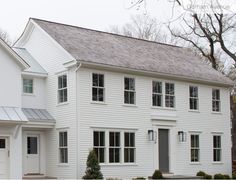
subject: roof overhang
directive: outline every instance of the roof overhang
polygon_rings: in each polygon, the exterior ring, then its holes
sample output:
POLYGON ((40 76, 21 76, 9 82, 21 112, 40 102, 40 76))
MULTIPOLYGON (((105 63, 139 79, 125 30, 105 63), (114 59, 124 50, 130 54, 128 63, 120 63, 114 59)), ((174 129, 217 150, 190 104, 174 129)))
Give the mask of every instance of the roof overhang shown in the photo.
POLYGON ((28 64, 14 51, 5 41, 0 38, 0 45, 6 49, 14 59, 14 61, 15 59, 17 63, 22 69, 26 69, 30 67, 29 64, 28 64))

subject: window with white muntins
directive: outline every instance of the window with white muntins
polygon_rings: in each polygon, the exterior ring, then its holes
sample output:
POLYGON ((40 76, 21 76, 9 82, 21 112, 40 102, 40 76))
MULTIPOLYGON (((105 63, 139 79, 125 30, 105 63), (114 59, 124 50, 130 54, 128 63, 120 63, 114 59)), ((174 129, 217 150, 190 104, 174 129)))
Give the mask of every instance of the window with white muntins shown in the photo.
POLYGON ((162 91, 162 82, 157 81, 153 81, 152 84, 152 105, 155 106, 161 107, 162 105, 162 101, 163 103, 162 98, 163 98, 162 91))
POLYGON ((189 89, 189 106, 190 110, 198 110, 198 100, 199 102, 198 97, 198 87, 194 86, 190 86, 189 89))
POLYGON ((23 79, 23 93, 29 94, 33 94, 33 79, 23 79))
POLYGON ((175 106, 175 88, 174 83, 165 83, 165 107, 174 108, 175 106))
POLYGON ((134 163, 135 161, 135 133, 131 132, 125 132, 124 135, 124 162, 127 163, 134 163))
POLYGON ((136 102, 135 103, 136 99, 135 84, 135 80, 136 79, 132 78, 125 77, 124 80, 124 103, 127 104, 135 104, 136 102))
POLYGON ((190 157, 191 155, 190 159, 191 157, 191 162, 199 162, 200 160, 200 150, 199 139, 199 135, 195 134, 192 134, 191 137, 191 146, 190 155, 191 153, 190 157))
POLYGON ((105 98, 105 94, 104 79, 104 75, 102 74, 93 73, 92 76, 92 101, 97 101, 104 102, 105 98))
POLYGON ((215 112, 220 112, 220 101, 221 103, 220 98, 220 90, 218 89, 212 89, 212 111, 215 112))
POLYGON ((219 135, 214 135, 213 138, 213 161, 216 162, 220 162, 221 160, 221 151, 222 153, 221 144, 221 136, 219 135))
POLYGON ((67 101, 68 95, 67 88, 68 90, 67 85, 67 75, 60 75, 62 76, 58 76, 58 103, 68 102, 67 101))
POLYGON ((62 131, 64 132, 59 132, 59 163, 68 163, 68 140, 67 131, 62 131))
POLYGON ((94 131, 93 134, 93 140, 94 138, 93 146, 94 146, 93 148, 97 156, 98 160, 100 163, 104 163, 105 161, 105 152, 106 148, 105 143, 105 132, 103 131, 94 131))

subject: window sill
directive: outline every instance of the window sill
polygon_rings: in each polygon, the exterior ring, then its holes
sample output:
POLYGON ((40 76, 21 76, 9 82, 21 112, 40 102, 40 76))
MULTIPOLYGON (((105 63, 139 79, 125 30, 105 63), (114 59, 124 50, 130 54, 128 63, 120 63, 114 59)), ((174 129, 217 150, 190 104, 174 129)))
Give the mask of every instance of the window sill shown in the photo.
POLYGON ((71 166, 67 163, 60 163, 56 165, 59 167, 67 167, 71 166))
POLYGON ((138 106, 134 104, 124 104, 121 106, 126 107, 132 107, 137 108, 138 106))
POLYGON ((103 105, 107 105, 107 103, 100 101, 91 101, 91 104, 96 104, 103 105))
POLYGON ((201 165, 201 163, 199 162, 191 162, 188 164, 193 165, 201 165))
POLYGON ((64 103, 59 103, 58 102, 57 107, 67 105, 70 103, 68 102, 62 102, 64 103))
POLYGON ((100 163, 100 166, 138 166, 138 164, 134 163, 106 163, 108 164, 104 163, 100 163))
POLYGON ((216 165, 219 164, 217 165, 225 164, 221 161, 217 162, 213 162, 211 163, 216 165))
POLYGON ((22 93, 23 96, 31 96, 35 97, 35 94, 33 93, 22 93))
POLYGON ((222 113, 221 112, 217 112, 213 111, 210 113, 215 114, 222 115, 222 113))
POLYGON ((190 109, 189 111, 188 109, 188 112, 199 113, 201 112, 198 110, 194 110, 190 109))
POLYGON ((157 106, 151 106, 151 109, 158 109, 165 110, 176 111, 176 108, 163 107, 157 106))

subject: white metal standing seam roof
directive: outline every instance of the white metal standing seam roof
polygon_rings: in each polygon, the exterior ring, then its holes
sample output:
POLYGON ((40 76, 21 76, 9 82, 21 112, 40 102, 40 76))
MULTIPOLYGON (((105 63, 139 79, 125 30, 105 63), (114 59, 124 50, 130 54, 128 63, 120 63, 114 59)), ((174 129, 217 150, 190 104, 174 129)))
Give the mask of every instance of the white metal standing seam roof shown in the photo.
POLYGON ((47 73, 45 69, 36 61, 28 51, 24 48, 13 47, 12 49, 23 59, 30 65, 30 68, 26 69, 25 72, 37 73, 45 75, 47 75, 47 73))
POLYGON ((55 119, 49 114, 47 110, 43 109, 38 109, 26 108, 22 108, 22 110, 25 115, 29 121, 36 122, 55 122, 55 119))
POLYGON ((27 122, 28 120, 24 113, 22 112, 21 108, 15 107, 8 107, 0 106, 0 121, 10 121, 15 122, 13 121, 27 122))

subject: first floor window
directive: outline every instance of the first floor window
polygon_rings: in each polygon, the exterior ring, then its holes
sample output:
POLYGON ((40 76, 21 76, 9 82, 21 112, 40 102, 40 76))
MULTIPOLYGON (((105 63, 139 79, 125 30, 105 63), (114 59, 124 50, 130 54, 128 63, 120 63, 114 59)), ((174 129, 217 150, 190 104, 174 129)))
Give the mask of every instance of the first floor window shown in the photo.
POLYGON ((94 145, 94 150, 97 156, 98 160, 100 163, 104 163, 105 161, 105 132, 101 131, 94 131, 93 136, 94 140, 93 147, 94 145))
POLYGON ((68 163, 68 145, 67 141, 68 139, 66 130, 65 132, 59 132, 59 162, 62 163, 68 163))
POLYGON ((199 162, 200 158, 200 152, 199 139, 199 135, 193 134, 195 135, 191 135, 191 153, 190 151, 191 155, 191 162, 199 162))
POLYGON ((175 106, 175 91, 174 84, 172 83, 166 83, 165 86, 165 106, 167 107, 174 108, 175 106))
POLYGON ((221 161, 221 150, 222 152, 221 147, 221 136, 217 135, 214 135, 213 138, 213 160, 214 162, 218 162, 221 161))
POLYGON ((124 135, 124 162, 127 163, 131 163, 135 162, 135 133, 125 132, 124 135))
POLYGON ((23 79, 23 93, 25 93, 32 94, 33 92, 33 79, 23 79))
POLYGON ((109 162, 112 163, 119 163, 120 161, 120 132, 109 132, 109 162))
POLYGON ((58 103, 68 102, 67 101, 67 75, 60 75, 62 76, 58 76, 58 103))

